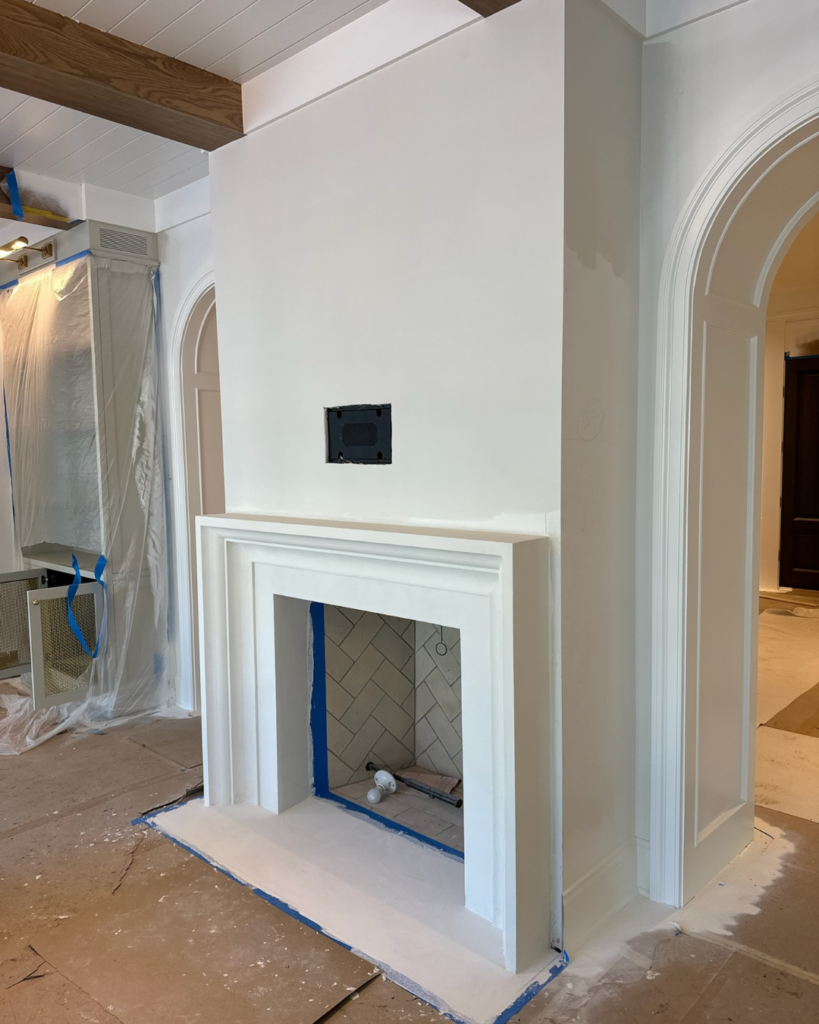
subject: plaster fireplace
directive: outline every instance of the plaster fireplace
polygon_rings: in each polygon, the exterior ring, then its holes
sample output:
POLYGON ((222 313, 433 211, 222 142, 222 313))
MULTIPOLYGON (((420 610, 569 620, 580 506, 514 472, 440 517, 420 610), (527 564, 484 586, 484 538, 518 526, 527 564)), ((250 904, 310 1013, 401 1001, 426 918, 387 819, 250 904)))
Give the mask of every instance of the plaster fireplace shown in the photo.
POLYGON ((561 926, 550 899, 559 874, 554 859, 551 635, 549 541, 541 537, 227 514, 198 519, 205 800, 196 808, 182 807, 162 817, 162 828, 245 880, 269 893, 318 927, 416 985, 436 1005, 454 1008, 473 1020, 457 999, 493 1001, 480 987, 493 983, 503 999, 553 964, 561 926), (424 846, 353 811, 317 797, 310 724, 314 664, 310 609, 318 604, 391 618, 409 635, 405 623, 446 623, 458 642, 462 773, 464 790, 462 857, 424 846), (348 867, 327 860, 329 846, 350 854, 348 867), (419 941, 430 955, 413 960, 419 941), (270 852, 249 858, 252 844, 270 852))

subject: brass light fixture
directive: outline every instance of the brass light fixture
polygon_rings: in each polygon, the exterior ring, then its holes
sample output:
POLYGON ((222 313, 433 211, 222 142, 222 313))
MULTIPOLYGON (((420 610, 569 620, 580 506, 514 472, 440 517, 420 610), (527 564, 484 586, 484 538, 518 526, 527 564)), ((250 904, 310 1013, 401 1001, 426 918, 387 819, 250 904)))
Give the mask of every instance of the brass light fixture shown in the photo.
POLYGON ((29 245, 29 240, 22 236, 12 241, 0 246, 0 261, 13 262, 17 264, 19 270, 25 270, 28 265, 28 256, 21 250, 26 250, 39 252, 43 261, 53 258, 54 253, 53 244, 50 242, 41 247, 29 245))

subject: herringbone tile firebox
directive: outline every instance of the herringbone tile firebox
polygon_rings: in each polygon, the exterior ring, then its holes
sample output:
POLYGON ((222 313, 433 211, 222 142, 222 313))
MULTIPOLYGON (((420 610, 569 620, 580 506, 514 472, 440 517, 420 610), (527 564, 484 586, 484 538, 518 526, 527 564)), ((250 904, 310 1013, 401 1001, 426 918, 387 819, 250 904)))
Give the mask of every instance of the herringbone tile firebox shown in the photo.
POLYGON ((325 609, 325 633, 328 771, 331 790, 368 778, 365 765, 370 759, 397 771, 415 764, 441 774, 462 777, 460 670, 460 636, 455 629, 328 605, 325 609))

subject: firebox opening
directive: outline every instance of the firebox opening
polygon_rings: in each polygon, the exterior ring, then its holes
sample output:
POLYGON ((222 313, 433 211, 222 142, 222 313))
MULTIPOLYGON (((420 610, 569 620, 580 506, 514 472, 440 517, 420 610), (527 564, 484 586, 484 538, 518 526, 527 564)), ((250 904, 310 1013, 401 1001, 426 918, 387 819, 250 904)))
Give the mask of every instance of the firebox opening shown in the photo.
POLYGON ((464 855, 461 700, 460 631, 451 627, 328 605, 313 604, 312 609, 314 652, 312 727, 315 795, 338 801, 431 844, 464 855), (375 776, 375 768, 402 777, 393 784, 387 776, 375 776))

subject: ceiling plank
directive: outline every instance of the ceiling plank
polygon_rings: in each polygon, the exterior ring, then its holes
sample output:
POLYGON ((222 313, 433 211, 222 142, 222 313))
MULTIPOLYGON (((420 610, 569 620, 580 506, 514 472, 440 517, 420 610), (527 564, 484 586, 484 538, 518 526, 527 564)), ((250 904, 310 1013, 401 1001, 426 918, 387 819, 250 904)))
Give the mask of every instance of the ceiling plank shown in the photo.
POLYGON ((241 85, 186 63, 78 22, 25 0, 0 0, 0 86, 202 149, 212 150, 242 137, 241 85))
POLYGON ((488 17, 520 1, 518 0, 461 0, 465 5, 483 17, 488 17))

